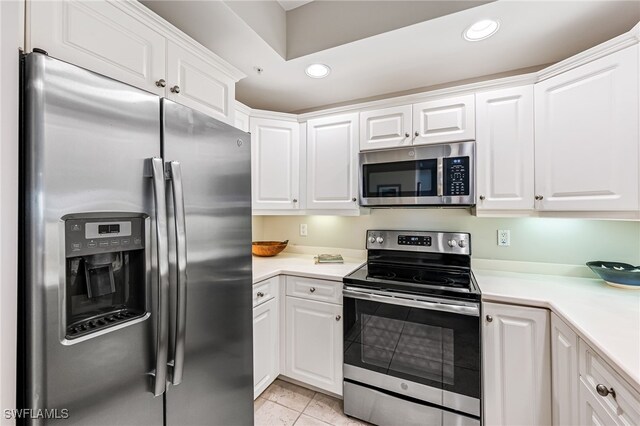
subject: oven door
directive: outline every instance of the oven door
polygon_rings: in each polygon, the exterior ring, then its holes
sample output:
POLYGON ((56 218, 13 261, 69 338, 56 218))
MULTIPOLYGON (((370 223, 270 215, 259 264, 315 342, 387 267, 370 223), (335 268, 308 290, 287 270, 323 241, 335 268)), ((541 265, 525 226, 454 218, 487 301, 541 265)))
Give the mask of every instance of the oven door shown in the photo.
POLYGON ((475 416, 480 416, 480 337, 479 304, 357 288, 346 287, 343 291, 344 311, 344 375, 345 381, 385 390, 393 393, 475 416))

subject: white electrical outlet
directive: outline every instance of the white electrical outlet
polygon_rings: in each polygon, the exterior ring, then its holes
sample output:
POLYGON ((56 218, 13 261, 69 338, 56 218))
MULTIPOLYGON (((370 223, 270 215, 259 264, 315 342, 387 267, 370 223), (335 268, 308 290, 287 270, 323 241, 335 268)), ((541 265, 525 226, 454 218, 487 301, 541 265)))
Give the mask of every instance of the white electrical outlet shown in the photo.
POLYGON ((306 236, 308 235, 308 231, 307 224, 300 224, 300 236, 306 236))
POLYGON ((497 242, 498 246, 510 246, 510 230, 498 230, 497 233, 497 242))

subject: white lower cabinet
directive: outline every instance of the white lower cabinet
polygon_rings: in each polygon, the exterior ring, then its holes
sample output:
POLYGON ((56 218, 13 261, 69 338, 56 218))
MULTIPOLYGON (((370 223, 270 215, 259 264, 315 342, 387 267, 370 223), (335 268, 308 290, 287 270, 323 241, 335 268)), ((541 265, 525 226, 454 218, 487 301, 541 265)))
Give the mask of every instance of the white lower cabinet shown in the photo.
POLYGON ((279 376, 279 343, 280 339, 279 326, 279 314, 277 292, 277 287, 271 294, 264 289, 270 286, 279 279, 277 277, 253 285, 253 291, 259 295, 254 294, 253 323, 254 400, 279 376))
POLYGON ((491 303, 483 303, 485 318, 483 322, 483 369, 484 425, 551 425, 551 381, 549 325, 549 311, 542 309, 491 303))
POLYGON ((343 333, 342 306, 318 301, 287 296, 286 300, 285 365, 284 375, 302 382, 336 394, 342 395, 343 333))
POLYGON ((578 417, 578 388, 579 384, 578 361, 578 335, 556 315, 552 312, 551 319, 552 399, 553 426, 571 426, 579 424, 578 417))

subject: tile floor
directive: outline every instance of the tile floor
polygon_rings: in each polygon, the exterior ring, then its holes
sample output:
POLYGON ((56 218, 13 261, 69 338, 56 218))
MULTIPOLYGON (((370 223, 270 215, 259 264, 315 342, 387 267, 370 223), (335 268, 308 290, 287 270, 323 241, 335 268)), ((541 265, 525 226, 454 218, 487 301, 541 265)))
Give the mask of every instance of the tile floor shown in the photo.
POLYGON ((343 412, 343 405, 341 400, 277 379, 254 401, 254 414, 255 426, 325 426, 329 425, 338 426, 360 426, 369 424, 346 416, 343 412))

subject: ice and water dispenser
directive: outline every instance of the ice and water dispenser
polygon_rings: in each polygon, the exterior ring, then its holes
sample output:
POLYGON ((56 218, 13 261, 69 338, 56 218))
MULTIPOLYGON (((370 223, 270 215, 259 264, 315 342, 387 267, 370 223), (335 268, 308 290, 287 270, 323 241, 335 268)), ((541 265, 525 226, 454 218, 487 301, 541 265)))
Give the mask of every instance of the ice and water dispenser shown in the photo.
POLYGON ((66 215, 64 219, 66 269, 65 274, 65 338, 73 339, 127 322, 146 315, 147 285, 147 261, 145 234, 146 215, 142 214, 85 214, 66 215))

